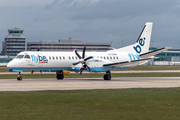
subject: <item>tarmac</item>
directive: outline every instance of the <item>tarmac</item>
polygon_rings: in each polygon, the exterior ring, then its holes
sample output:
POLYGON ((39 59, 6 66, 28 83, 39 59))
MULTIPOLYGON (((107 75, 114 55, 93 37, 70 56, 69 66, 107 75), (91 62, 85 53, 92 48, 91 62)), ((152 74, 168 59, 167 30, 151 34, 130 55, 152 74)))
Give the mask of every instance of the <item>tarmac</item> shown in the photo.
POLYGON ((49 90, 79 90, 98 89, 116 89, 135 88, 163 88, 176 87, 180 87, 180 77, 122 77, 120 78, 112 78, 110 81, 106 80, 106 81, 101 78, 66 78, 63 80, 57 80, 56 78, 44 79, 23 79, 22 81, 18 81, 15 79, 0 79, 0 91, 30 91, 49 90))
MULTIPOLYGON (((111 73, 180 73, 180 70, 135 70, 137 71, 133 70, 130 70, 126 71, 111 71, 111 73)), ((18 74, 18 72, 0 72, 0 74, 18 74)), ((54 72, 42 72, 42 74, 57 74, 54 72)), ((20 74, 31 74, 31 72, 23 72, 20 74)), ((32 74, 40 74, 40 72, 35 72, 32 74)), ((91 73, 89 72, 82 72, 85 73, 91 73)), ((76 72, 72 72, 70 73, 74 73, 76 72)), ((104 73, 106 72, 101 72, 104 73)))

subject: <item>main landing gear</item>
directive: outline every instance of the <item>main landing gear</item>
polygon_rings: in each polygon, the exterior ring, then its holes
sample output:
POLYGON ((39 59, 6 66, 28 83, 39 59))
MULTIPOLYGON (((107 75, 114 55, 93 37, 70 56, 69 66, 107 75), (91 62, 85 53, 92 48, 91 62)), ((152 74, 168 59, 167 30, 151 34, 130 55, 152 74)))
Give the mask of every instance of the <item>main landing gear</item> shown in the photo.
POLYGON ((104 76, 104 80, 111 80, 111 72, 110 71, 106 71, 106 74, 104 76))
POLYGON ((17 78, 18 81, 21 81, 22 80, 21 73, 20 71, 17 78))
POLYGON ((64 76, 63 71, 61 69, 60 71, 56 73, 56 78, 59 80, 63 80, 64 76))

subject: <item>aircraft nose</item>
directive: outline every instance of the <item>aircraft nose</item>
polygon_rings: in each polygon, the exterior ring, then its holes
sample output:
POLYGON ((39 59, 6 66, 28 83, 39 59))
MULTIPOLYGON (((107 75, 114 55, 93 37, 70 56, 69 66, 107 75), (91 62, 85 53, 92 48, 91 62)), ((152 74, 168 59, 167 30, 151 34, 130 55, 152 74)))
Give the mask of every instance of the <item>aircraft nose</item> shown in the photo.
POLYGON ((14 67, 15 63, 14 65, 13 60, 11 61, 7 64, 7 68, 9 68, 14 67))

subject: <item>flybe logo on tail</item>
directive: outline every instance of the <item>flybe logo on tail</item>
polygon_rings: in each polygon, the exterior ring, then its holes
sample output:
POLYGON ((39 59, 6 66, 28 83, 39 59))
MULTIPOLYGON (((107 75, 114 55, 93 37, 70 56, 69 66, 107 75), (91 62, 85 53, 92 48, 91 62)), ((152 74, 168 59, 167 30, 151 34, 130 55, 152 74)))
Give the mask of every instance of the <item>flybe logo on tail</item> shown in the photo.
POLYGON ((137 53, 141 53, 142 49, 140 48, 142 47, 146 44, 145 43, 146 38, 141 39, 143 38, 139 39, 139 45, 133 47, 134 49, 137 53))
POLYGON ((41 56, 37 55, 39 56, 31 55, 32 61, 35 61, 36 63, 40 62, 38 63, 48 63, 48 59, 47 61, 46 56, 41 56))

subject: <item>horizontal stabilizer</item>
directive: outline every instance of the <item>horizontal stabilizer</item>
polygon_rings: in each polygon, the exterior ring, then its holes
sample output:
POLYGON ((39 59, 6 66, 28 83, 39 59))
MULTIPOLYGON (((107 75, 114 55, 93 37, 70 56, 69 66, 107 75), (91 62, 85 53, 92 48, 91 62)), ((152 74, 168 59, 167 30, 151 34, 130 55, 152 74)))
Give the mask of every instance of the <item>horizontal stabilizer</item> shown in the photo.
POLYGON ((153 59, 151 58, 147 58, 145 59, 136 60, 130 61, 121 62, 113 63, 106 64, 102 65, 105 67, 106 66, 125 66, 137 64, 139 62, 147 61, 153 59))
POLYGON ((166 47, 159 49, 145 53, 139 55, 141 59, 142 58, 148 58, 155 55, 165 51, 169 49, 171 49, 171 47, 166 47))

